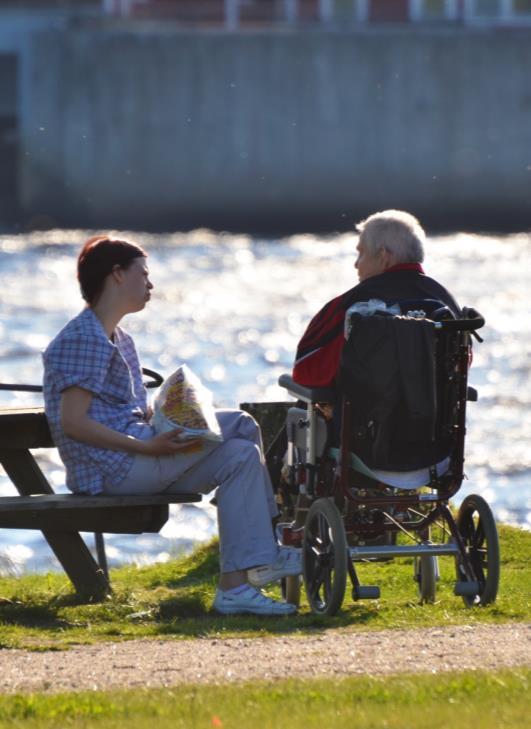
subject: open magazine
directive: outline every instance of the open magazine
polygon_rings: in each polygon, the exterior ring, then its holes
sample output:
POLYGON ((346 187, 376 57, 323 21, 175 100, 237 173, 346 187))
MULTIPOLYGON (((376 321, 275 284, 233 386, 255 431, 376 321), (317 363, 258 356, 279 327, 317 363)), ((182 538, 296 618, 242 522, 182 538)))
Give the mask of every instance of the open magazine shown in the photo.
POLYGON ((185 365, 181 365, 171 376, 166 379, 158 391, 153 403, 153 413, 151 424, 157 433, 167 432, 177 428, 182 428, 182 439, 200 439, 200 442, 183 451, 178 457, 191 458, 190 466, 212 451, 223 439, 215 413, 212 394, 201 382, 199 378, 185 365))

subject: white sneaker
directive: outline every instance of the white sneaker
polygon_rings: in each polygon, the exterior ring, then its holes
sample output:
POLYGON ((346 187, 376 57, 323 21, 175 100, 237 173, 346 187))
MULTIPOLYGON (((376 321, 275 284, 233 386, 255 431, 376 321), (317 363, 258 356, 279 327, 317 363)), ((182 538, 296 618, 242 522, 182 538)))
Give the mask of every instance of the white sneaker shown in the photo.
POLYGON ((289 576, 296 576, 302 574, 301 550, 291 549, 280 547, 275 563, 261 566, 248 570, 248 579, 249 583, 256 587, 261 587, 268 584, 289 576))
POLYGON ((218 588, 213 605, 214 610, 222 614, 236 614, 277 615, 290 615, 297 612, 296 606, 289 603, 274 600, 264 595, 259 591, 247 584, 246 589, 237 594, 230 591, 223 591, 218 588))

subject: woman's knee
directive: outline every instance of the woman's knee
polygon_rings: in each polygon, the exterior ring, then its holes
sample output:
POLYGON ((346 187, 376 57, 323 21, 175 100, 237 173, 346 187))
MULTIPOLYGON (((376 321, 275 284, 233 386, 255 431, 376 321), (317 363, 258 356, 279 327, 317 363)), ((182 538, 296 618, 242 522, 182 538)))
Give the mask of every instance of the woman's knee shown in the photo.
POLYGON ((239 411, 240 413, 238 428, 238 435, 257 444, 260 437, 260 427, 255 419, 248 413, 244 411, 239 411))
POLYGON ((229 440, 225 441, 222 447, 223 451, 223 456, 229 460, 239 461, 242 463, 246 463, 256 461, 260 461, 261 456, 259 447, 255 443, 243 438, 237 437, 229 440))
POLYGON ((254 418, 247 412, 240 410, 218 410, 216 415, 225 439, 228 440, 235 438, 242 438, 257 443, 260 441, 260 430, 258 425, 254 418))

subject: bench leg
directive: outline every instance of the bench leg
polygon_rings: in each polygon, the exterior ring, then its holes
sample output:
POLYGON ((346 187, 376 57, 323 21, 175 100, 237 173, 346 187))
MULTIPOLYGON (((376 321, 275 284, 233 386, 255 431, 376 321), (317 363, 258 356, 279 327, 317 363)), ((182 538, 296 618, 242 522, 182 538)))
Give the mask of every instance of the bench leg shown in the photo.
POLYGON ((98 564, 106 579, 109 583, 109 577, 108 566, 105 549, 105 543, 103 534, 100 532, 95 532, 94 535, 97 558, 98 564))
POLYGON ((112 591, 106 575, 95 560, 82 538, 77 532, 51 532, 44 530, 43 535, 74 586, 78 595, 84 599, 95 601, 101 600, 112 591))
MULTIPOLYGON (((71 581, 79 595, 86 599, 99 600, 104 598, 110 591, 110 586, 107 578, 94 559, 79 533, 70 531, 52 531, 43 529, 43 535, 71 581)), ((26 496, 36 494, 54 494, 53 490, 29 450, 18 450, 0 449, 0 461, 7 474, 21 495, 26 496)))

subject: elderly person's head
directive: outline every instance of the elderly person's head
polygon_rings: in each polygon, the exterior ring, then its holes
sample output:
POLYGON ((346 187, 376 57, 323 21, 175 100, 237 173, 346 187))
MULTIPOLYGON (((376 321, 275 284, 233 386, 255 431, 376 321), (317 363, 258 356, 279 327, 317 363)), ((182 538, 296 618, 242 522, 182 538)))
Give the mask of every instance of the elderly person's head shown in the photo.
POLYGON ((417 219, 413 216, 405 212, 396 210, 388 210, 376 213, 359 223, 356 228, 360 235, 357 247, 358 254, 355 264, 360 282, 382 273, 395 265, 411 263, 421 263, 424 258, 424 249, 425 233, 417 219))

